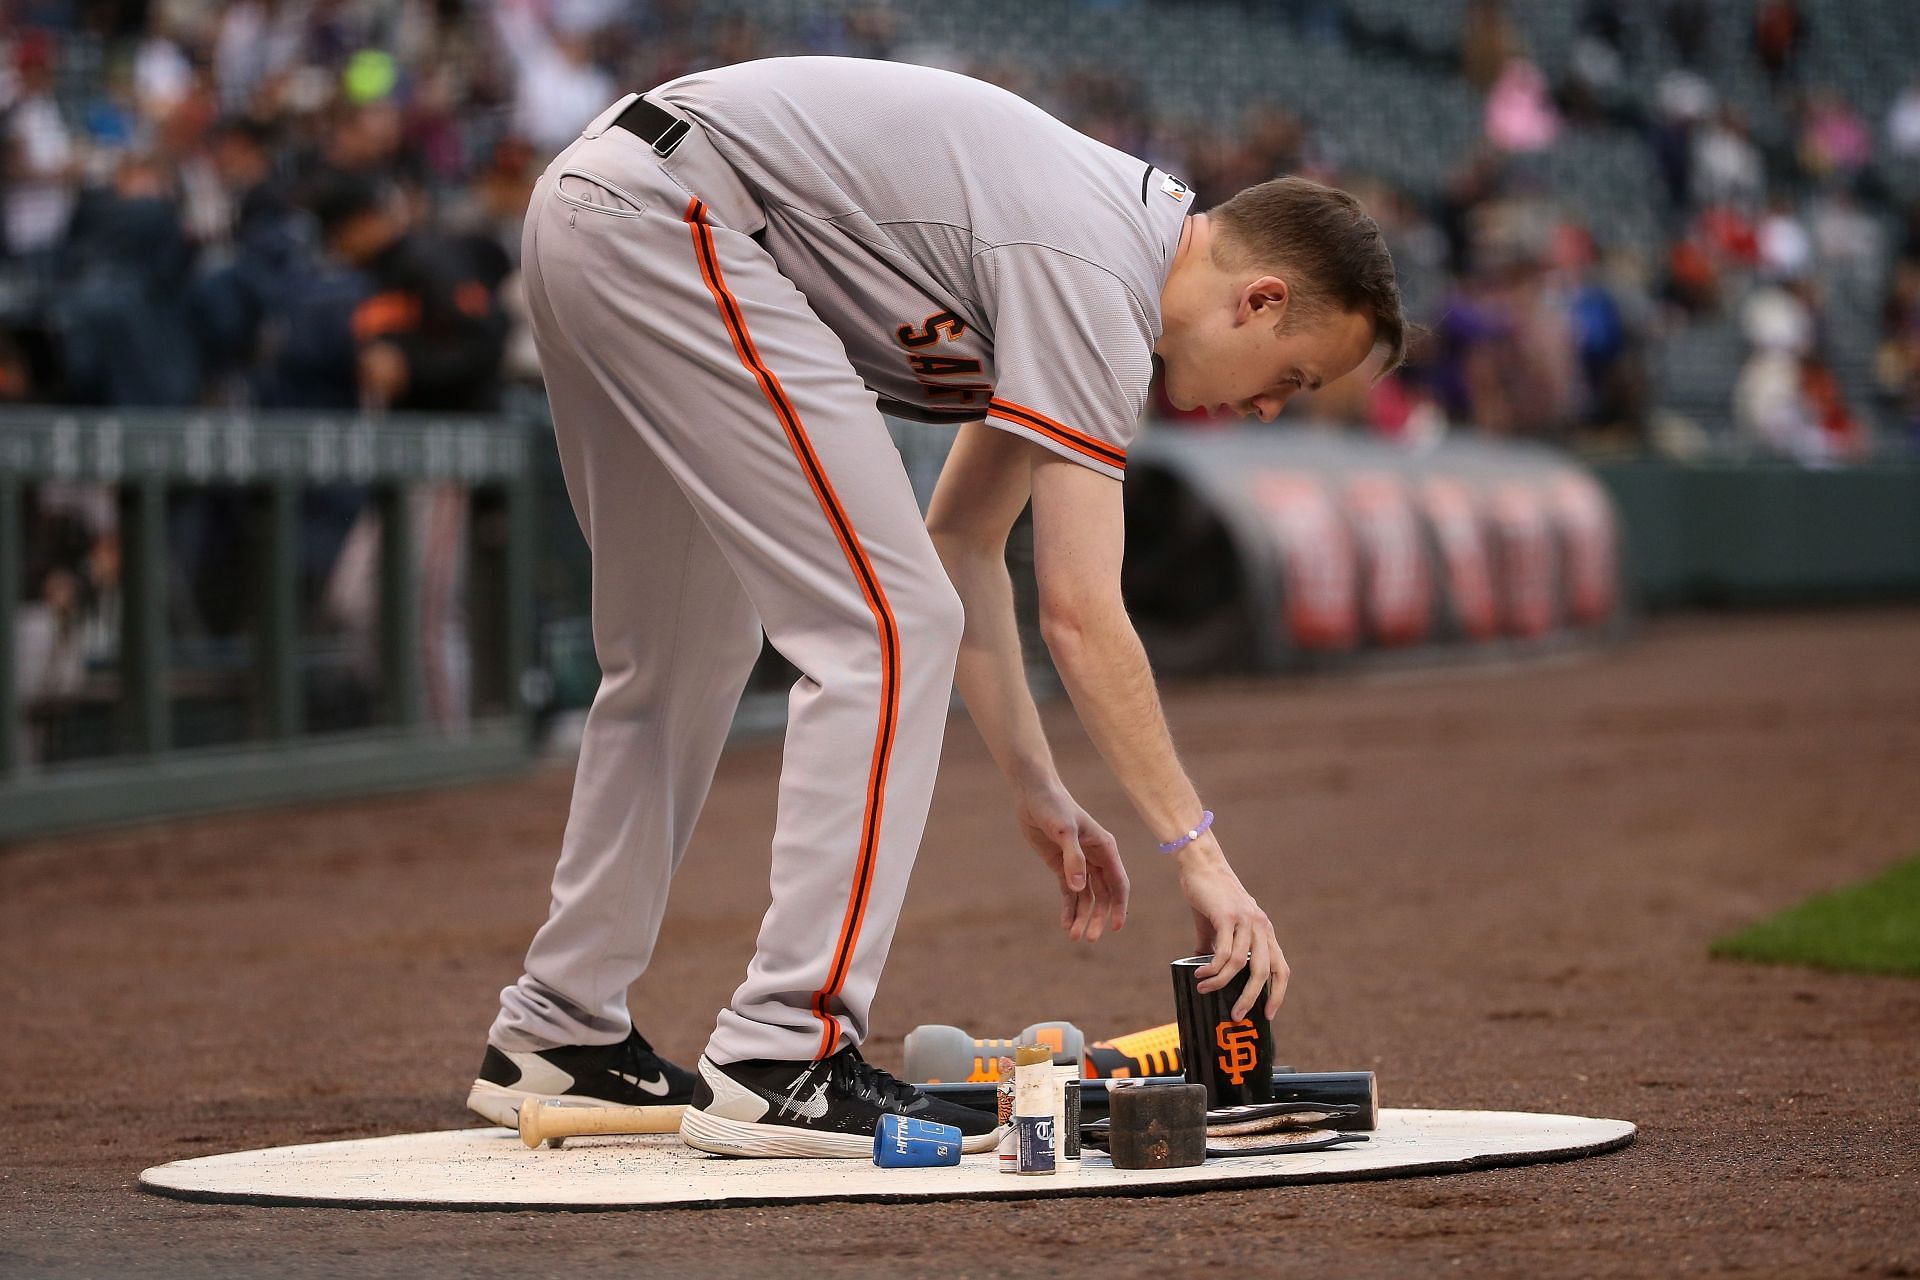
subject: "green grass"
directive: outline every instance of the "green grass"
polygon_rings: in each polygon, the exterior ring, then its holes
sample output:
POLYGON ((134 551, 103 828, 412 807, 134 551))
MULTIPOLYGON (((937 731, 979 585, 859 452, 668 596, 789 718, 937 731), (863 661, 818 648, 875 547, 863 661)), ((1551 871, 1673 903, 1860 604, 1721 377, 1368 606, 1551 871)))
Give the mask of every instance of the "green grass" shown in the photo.
POLYGON ((1920 976, 1920 858, 1913 858, 1862 884, 1819 895, 1772 918, 1714 942, 1710 951, 1715 956, 1843 971, 1920 976))

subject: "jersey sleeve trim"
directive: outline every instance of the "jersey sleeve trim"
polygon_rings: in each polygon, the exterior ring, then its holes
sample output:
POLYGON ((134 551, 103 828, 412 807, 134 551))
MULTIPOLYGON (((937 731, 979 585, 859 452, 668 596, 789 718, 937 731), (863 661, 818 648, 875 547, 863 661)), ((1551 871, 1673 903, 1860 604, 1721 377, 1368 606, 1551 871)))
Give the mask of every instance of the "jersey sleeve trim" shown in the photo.
POLYGON ((1063 444, 1056 438, 1013 419, 990 414, 983 422, 988 427, 1029 441, 1056 456, 1114 480, 1124 482, 1125 472, 1123 468, 1078 451, 1063 444))
POLYGON ((1020 426, 1074 452, 1123 474, 1126 463, 1126 453, 1124 449, 1068 427, 1030 408, 995 396, 989 403, 988 417, 1002 419, 1020 426))

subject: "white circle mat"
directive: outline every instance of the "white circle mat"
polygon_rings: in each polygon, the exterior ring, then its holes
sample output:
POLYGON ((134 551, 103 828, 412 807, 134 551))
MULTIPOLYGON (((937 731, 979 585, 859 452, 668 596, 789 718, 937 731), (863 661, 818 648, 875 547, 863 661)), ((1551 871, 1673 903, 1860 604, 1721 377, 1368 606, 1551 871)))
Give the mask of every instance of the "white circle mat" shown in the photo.
POLYGON ((1153 1194, 1444 1173, 1572 1158, 1615 1150, 1632 1142, 1636 1127, 1625 1121, 1515 1112, 1385 1109, 1367 1142, 1318 1152, 1212 1159, 1199 1168, 1153 1171, 1118 1170, 1098 1152, 1053 1177, 1000 1174, 993 1154, 966 1157, 957 1168, 883 1169, 859 1160, 745 1160, 711 1156, 686 1148, 675 1135, 569 1139, 563 1149, 527 1149, 513 1131, 502 1128, 469 1129, 281 1147, 189 1159, 149 1168, 139 1178, 144 1190, 197 1201, 282 1205, 479 1210, 716 1207, 821 1201, 873 1201, 1153 1194))

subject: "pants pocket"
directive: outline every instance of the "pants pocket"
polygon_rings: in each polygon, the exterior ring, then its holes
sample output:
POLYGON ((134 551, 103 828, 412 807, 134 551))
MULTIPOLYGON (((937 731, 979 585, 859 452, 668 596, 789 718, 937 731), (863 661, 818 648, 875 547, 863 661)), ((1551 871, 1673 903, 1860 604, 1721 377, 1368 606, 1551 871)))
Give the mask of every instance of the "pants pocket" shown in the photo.
POLYGON ((602 177, 577 168, 569 168, 561 172, 555 180, 553 190, 555 196, 569 205, 618 217, 638 217, 644 214, 646 206, 642 200, 602 177))

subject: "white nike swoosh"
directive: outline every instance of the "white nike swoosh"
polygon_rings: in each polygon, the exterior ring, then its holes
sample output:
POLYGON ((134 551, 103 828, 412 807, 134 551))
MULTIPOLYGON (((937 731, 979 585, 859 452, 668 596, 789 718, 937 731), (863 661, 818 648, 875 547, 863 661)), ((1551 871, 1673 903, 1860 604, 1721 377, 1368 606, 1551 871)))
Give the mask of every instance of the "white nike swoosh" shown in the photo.
POLYGON ((826 1114, 829 1109, 825 1096, 827 1085, 822 1082, 808 1100, 802 1103, 796 1103, 790 1098, 782 1105, 782 1110, 809 1119, 818 1119, 826 1114))
POLYGON ((663 1073, 650 1080, 645 1080, 630 1074, 616 1072, 617 1077, 655 1096, 665 1096, 669 1091, 669 1086, 663 1073))

